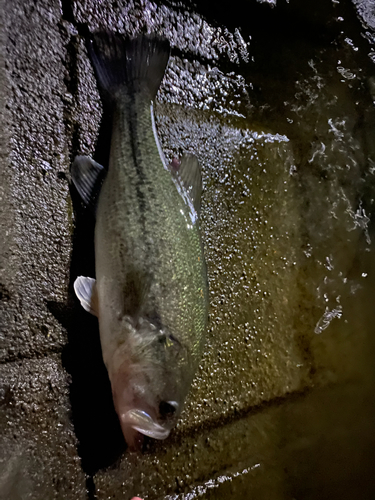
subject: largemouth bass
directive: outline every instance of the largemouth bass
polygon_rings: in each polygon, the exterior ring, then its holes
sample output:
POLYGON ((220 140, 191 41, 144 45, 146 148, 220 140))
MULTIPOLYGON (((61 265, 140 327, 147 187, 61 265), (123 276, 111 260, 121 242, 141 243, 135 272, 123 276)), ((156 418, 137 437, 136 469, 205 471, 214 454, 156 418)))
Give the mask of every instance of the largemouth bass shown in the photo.
POLYGON ((203 351, 208 310, 208 289, 204 256, 199 227, 200 198, 202 179, 199 165, 194 155, 184 155, 180 165, 167 163, 158 140, 152 105, 169 60, 169 42, 154 35, 142 35, 133 39, 106 33, 96 33, 88 47, 101 94, 106 104, 112 106, 113 124, 108 172, 88 157, 76 157, 72 167, 72 179, 84 202, 90 204, 101 178, 105 178, 96 202, 95 253, 96 280, 79 276, 74 283, 74 289, 84 308, 98 317, 103 358, 110 378, 115 408, 119 417, 124 436, 129 446, 136 447, 141 434, 157 439, 166 439, 178 419, 203 351))

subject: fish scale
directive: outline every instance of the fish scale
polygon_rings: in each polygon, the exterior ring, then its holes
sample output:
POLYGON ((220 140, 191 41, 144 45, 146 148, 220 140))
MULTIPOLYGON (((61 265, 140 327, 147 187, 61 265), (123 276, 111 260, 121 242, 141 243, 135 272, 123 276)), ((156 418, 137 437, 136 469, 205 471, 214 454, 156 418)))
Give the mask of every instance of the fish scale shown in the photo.
MULTIPOLYGON (((117 109, 114 116, 112 145, 110 159, 109 173, 103 186, 99 202, 96 235, 96 246, 97 260, 104 251, 104 257, 109 254, 118 260, 110 262, 116 270, 116 279, 121 279, 118 275, 119 268, 126 276, 126 259, 119 257, 116 247, 121 244, 128 249, 127 255, 133 266, 143 272, 152 272, 158 288, 164 287, 164 295, 160 299, 153 297, 162 317, 171 330, 184 336, 183 323, 190 322, 185 317, 184 311, 193 311, 198 291, 205 288, 202 272, 201 246, 197 227, 186 229, 189 219, 188 208, 179 194, 172 180, 171 173, 165 169, 158 153, 152 129, 150 103, 141 95, 131 99, 123 97, 125 104, 117 109), (129 118, 138 117, 133 126, 135 137, 130 133, 129 118), (132 147, 132 140, 141 146, 136 148, 132 147), (144 207, 140 205, 139 192, 140 190, 144 207), (139 165, 142 176, 133 165, 139 165), (171 306, 178 298, 178 306, 171 306), (103 245, 102 239, 111 243, 103 245), (100 226, 105 233, 103 237, 100 226), (198 272, 192 272, 195 267, 198 272)), ((197 335, 202 335, 202 325, 200 329, 198 324, 197 335)), ((186 342, 195 345, 187 335, 186 342)))

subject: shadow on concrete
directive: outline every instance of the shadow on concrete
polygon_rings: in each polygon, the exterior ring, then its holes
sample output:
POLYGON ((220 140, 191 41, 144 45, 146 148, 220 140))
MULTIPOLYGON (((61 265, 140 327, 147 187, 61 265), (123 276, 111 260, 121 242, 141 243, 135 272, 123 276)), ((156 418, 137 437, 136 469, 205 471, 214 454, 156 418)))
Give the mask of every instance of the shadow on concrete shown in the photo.
MULTIPOLYGON (((114 409, 110 383, 102 356, 97 318, 84 311, 74 294, 73 283, 78 275, 95 277, 94 233, 95 225, 95 217, 92 211, 83 205, 75 188, 71 185, 70 190, 73 205, 75 226, 72 238, 72 256, 70 270, 70 279, 68 303, 48 302, 48 308, 61 324, 66 328, 68 335, 68 343, 63 352, 62 359, 63 365, 71 376, 70 395, 73 422, 78 442, 78 452, 82 460, 82 466, 85 473, 91 476, 101 469, 113 464, 126 448, 117 415, 114 409)), ((98 139, 96 160, 107 167, 108 161, 111 128, 111 116, 109 112, 104 112, 98 139)))
POLYGON ((70 291, 68 304, 53 302, 48 302, 48 308, 66 329, 68 333, 68 343, 63 352, 62 357, 63 366, 71 376, 70 397, 72 412, 72 419, 78 441, 78 452, 82 460, 82 466, 85 473, 91 475, 100 469, 112 464, 124 450, 125 445, 118 419, 113 406, 110 383, 102 357, 97 319, 84 311, 73 295, 73 282, 78 274, 94 276, 94 256, 93 245, 94 223, 92 215, 76 211, 76 226, 73 238, 73 251, 71 269, 70 291))

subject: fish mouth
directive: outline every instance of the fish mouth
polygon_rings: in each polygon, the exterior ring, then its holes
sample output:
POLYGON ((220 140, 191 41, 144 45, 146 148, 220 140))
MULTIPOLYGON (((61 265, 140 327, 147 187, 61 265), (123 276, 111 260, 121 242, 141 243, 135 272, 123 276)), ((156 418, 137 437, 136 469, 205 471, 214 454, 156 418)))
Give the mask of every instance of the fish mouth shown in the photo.
POLYGON ((166 439, 170 433, 171 429, 165 426, 163 426, 154 421, 151 416, 142 410, 136 409, 132 409, 123 414, 121 419, 123 424, 129 425, 135 430, 146 436, 150 437, 154 439, 161 440, 166 439))

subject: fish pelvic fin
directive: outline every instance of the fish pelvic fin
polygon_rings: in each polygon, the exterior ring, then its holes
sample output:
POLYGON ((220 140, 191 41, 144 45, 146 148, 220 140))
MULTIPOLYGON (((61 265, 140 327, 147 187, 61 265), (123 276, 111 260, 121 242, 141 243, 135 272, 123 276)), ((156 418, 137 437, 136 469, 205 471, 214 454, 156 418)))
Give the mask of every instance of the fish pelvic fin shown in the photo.
POLYGON ((87 44, 89 53, 100 89, 112 100, 116 97, 117 92, 125 89, 129 92, 145 92, 154 100, 163 77, 169 59, 170 47, 169 41, 154 34, 141 34, 135 38, 127 38, 123 35, 106 32, 95 32, 87 44))
POLYGON ((81 276, 76 278, 73 286, 76 294, 83 308, 88 312, 98 317, 99 313, 98 297, 97 293, 96 284, 96 280, 92 278, 81 276))

